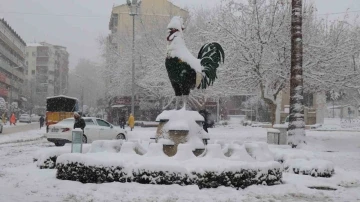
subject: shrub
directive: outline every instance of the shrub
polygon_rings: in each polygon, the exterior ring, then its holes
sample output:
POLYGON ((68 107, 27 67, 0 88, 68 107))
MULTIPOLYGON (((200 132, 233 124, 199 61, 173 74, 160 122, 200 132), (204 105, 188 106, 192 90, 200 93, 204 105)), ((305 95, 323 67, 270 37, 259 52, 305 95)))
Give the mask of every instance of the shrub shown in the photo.
POLYGON ((267 185, 272 185, 281 183, 282 171, 280 168, 269 169, 266 173, 264 170, 245 169, 241 169, 234 171, 221 171, 217 172, 213 171, 197 172, 193 172, 191 173, 161 170, 156 171, 145 169, 125 169, 119 166, 115 167, 91 166, 86 166, 82 163, 74 162, 64 163, 57 163, 57 171, 56 178, 63 180, 67 180, 78 181, 84 183, 129 182, 135 182, 143 184, 159 184, 166 185, 177 184, 181 186, 197 184, 200 189, 205 188, 215 188, 221 186, 237 188, 237 189, 242 188, 243 189, 249 186, 258 184, 267 185))

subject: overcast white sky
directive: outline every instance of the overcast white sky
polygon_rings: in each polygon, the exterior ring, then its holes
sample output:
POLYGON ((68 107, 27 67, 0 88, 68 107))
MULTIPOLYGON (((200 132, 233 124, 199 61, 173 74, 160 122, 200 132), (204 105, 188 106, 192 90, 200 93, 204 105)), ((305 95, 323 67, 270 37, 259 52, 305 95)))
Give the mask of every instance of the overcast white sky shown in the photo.
MULTIPOLYGON (((125 2, 125 0, 0 0, 0 17, 4 17, 5 19, 26 42, 35 42, 45 41, 54 44, 65 46, 70 54, 70 68, 74 67, 80 58, 88 58, 99 62, 99 46, 97 40, 98 36, 103 36, 109 33, 108 26, 109 18, 113 4, 120 4, 125 2)), ((360 11, 360 0, 315 0, 319 13, 333 13, 347 11, 360 11)), ((190 8, 201 6, 213 6, 221 0, 172 0, 175 4, 189 7, 190 8)), ((360 12, 349 13, 353 16, 360 14, 360 12)), ((342 16, 343 14, 333 15, 331 17, 342 16)))

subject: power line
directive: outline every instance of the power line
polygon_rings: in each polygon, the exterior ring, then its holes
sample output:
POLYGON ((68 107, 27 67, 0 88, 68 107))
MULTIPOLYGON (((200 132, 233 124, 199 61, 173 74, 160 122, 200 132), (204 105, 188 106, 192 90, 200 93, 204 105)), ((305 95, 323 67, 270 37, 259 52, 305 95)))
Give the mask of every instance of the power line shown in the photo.
POLYGON ((322 14, 317 14, 320 15, 335 15, 340 14, 351 13, 355 13, 360 12, 360 10, 356 10, 352 11, 340 12, 330 13, 324 14, 326 13, 322 14))

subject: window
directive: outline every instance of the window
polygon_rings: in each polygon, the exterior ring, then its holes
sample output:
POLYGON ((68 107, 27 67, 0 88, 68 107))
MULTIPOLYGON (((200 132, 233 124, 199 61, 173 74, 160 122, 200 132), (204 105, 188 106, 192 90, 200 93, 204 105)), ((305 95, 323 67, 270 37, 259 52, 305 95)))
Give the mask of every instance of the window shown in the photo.
POLYGON ((95 125, 92 119, 84 119, 86 125, 95 125))
POLYGON ((100 119, 97 119, 97 122, 99 126, 111 127, 110 126, 110 124, 100 119))
POLYGON ((32 75, 35 75, 35 70, 33 70, 31 71, 32 75))

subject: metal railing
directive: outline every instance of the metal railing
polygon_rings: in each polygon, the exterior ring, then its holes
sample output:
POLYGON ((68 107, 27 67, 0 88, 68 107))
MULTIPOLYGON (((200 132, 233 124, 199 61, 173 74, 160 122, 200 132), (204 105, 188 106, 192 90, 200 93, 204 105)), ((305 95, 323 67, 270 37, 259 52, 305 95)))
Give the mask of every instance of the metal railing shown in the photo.
POLYGON ((0 52, 6 57, 10 60, 12 61, 19 66, 23 66, 24 65, 20 60, 10 53, 10 51, 6 50, 4 47, 0 45, 0 52))
MULTIPOLYGON (((11 74, 13 74, 17 77, 23 80, 24 80, 24 75, 23 73, 16 70, 17 69, 12 69, 15 67, 12 67, 7 63, 1 60, 0 61, 0 67, 2 68, 11 74)), ((9 79, 11 79, 10 77, 9 79)))

